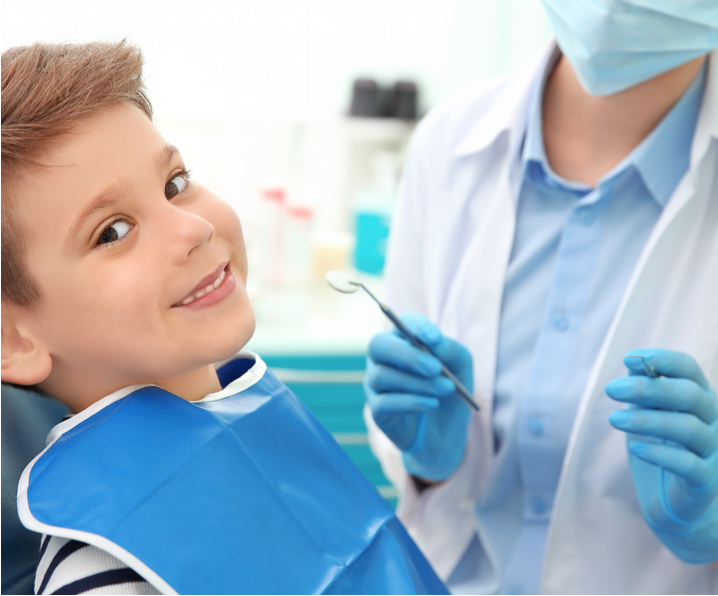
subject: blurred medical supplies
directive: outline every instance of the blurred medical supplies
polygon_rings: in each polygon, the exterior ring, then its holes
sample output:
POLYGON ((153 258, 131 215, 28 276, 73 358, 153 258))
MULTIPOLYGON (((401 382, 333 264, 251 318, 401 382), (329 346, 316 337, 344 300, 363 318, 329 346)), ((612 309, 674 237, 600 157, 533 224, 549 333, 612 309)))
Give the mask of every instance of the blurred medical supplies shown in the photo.
POLYGON ((197 594, 448 593, 391 509, 328 432, 254 354, 245 352, 216 371, 225 390, 190 403, 156 386, 145 386, 123 395, 115 393, 58 427, 48 448, 24 471, 17 496, 22 523, 36 532, 81 539, 117 557, 163 593, 197 594))
POLYGON ((359 78, 354 81, 350 110, 350 115, 360 117, 378 117, 380 113, 380 99, 379 88, 375 80, 359 78))
POLYGON ((312 269, 311 240, 311 227, 313 215, 313 209, 307 206, 295 205, 288 205, 286 212, 286 239, 285 246, 286 282, 288 286, 297 287, 305 286, 310 282, 312 269))
POLYGON ((386 118, 395 118, 409 120, 417 119, 418 92, 416 84, 411 81, 398 81, 389 87, 380 86, 374 79, 366 78, 359 78, 354 81, 349 115, 357 117, 386 118))
MULTIPOLYGON (((431 351, 417 336, 413 334, 399 318, 389 307, 382 303, 361 283, 352 279, 349 275, 341 271, 329 271, 326 276, 327 281, 331 287, 340 292, 347 293, 354 293, 361 287, 378 305, 382 311, 397 328, 400 332, 407 339, 416 347, 428 353, 433 355, 431 351)), ((442 374, 448 378, 455 384, 458 394, 475 410, 481 409, 470 393, 445 365, 442 364, 442 374)))
POLYGON ((392 90, 393 108, 392 116, 395 118, 414 120, 417 118, 418 106, 418 92, 416 84, 411 81, 397 81, 394 85, 392 90))
POLYGON ((287 191, 281 187, 271 187, 262 191, 262 262, 261 268, 264 281, 275 287, 305 285, 310 282, 312 263, 310 242, 313 210, 310 206, 289 203, 287 199, 287 191))
POLYGON ((391 206, 371 201, 366 197, 362 197, 355 205, 354 211, 356 242, 354 254, 354 265, 358 270, 374 274, 380 274, 384 266, 387 240, 391 217, 391 206))
POLYGON ((384 265, 387 241, 392 212, 395 204, 400 157, 397 152, 385 151, 377 151, 371 160, 372 180, 370 185, 357 191, 354 197, 353 206, 354 232, 357 239, 354 253, 354 265, 358 270, 373 274, 381 274, 384 265))
POLYGON ((264 279, 272 285, 280 285, 283 281, 283 232, 286 203, 286 191, 282 188, 268 188, 261 192, 262 202, 262 227, 264 231, 262 251, 263 262, 261 268, 264 279))
POLYGON ((312 254, 313 272, 316 279, 322 279, 330 270, 337 269, 346 269, 349 265, 349 255, 354 245, 355 241, 353 235, 347 232, 339 231, 319 231, 312 234, 311 242, 312 248, 312 254))
POLYGON ((603 0, 542 0, 561 50, 570 61, 586 91, 594 95, 609 95, 633 86, 707 53, 718 47, 718 5, 715 1, 697 0, 684 0, 680 2, 667 2, 663 0, 625 0, 621 2, 607 2, 603 0))

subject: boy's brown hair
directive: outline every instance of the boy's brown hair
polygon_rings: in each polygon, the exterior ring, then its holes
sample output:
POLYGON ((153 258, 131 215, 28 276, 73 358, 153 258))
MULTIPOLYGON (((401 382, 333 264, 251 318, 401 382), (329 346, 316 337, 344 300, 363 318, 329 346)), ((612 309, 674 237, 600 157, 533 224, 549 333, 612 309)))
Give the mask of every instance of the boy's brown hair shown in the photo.
POLYGON ((43 167, 42 160, 59 138, 75 130, 79 122, 105 108, 125 101, 140 107, 151 120, 152 108, 142 81, 143 60, 140 50, 124 41, 114 43, 60 44, 38 44, 7 49, 2 55, 2 135, 2 301, 28 307, 41 299, 40 288, 27 269, 23 257, 25 242, 21 224, 15 214, 22 178, 43 167))

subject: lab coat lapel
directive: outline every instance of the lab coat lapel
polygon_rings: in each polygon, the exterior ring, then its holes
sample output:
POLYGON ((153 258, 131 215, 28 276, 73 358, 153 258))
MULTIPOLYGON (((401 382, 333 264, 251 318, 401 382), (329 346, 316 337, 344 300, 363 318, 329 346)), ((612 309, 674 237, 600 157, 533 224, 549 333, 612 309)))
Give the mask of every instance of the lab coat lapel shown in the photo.
POLYGON ((718 194, 718 54, 713 55, 707 90, 692 147, 691 167, 678 186, 650 236, 604 342, 586 388, 572 432, 558 488, 544 564, 543 593, 597 592, 670 593, 694 584, 697 592, 714 592, 718 586, 718 573, 696 575, 694 567, 679 561, 655 538, 640 512, 627 459, 625 435, 609 426, 608 414, 620 406, 605 396, 604 387, 609 380, 626 374, 622 359, 627 350, 644 347, 660 347, 684 351, 695 357, 714 386, 718 385, 718 194), (614 549, 610 541, 621 535, 624 544, 614 549))
MULTIPOLYGON (((541 73, 556 47, 552 41, 536 64, 530 65, 504 89, 482 120, 489 122, 489 126, 472 132, 456 150, 456 155, 469 162, 462 165, 446 196, 465 196, 463 208, 450 210, 464 222, 446 226, 449 230, 470 229, 470 237, 458 254, 458 260, 445 301, 437 306, 440 327, 448 334, 473 347, 475 391, 485 404, 485 413, 491 414, 497 355, 497 345, 503 289, 515 231, 516 207, 520 177, 520 152, 525 132, 528 97, 534 78, 541 73), (467 180, 460 180, 462 172, 467 180)), ((484 421, 490 423, 488 414, 484 421)))
MULTIPOLYGON (((424 501, 420 510, 406 507, 399 513, 402 519, 412 520, 413 536, 442 578, 448 577, 476 532, 482 533, 475 523, 475 504, 491 481, 490 473, 493 456, 493 436, 491 418, 498 332, 505 274, 512 247, 515 225, 519 151, 525 130, 526 104, 534 75, 542 70, 533 65, 523 77, 519 77, 508 86, 494 104, 501 106, 500 121, 504 126, 490 142, 484 134, 469 139, 457 151, 472 162, 463 165, 461 171, 467 175, 465 181, 459 176, 452 180, 452 196, 464 196, 466 201, 462 210, 452 210, 467 221, 448 229, 467 229, 472 231, 461 253, 444 304, 436 303, 437 322, 445 334, 473 347, 475 394, 480 395, 484 403, 483 410, 471 418, 467 454, 458 472, 444 484, 444 490, 434 492, 424 501), (463 167, 472 163, 483 164, 481 177, 472 167, 463 167), (470 186, 456 190, 463 183, 470 186)), ((405 499, 405 503, 411 502, 418 506, 418 499, 405 499)))
MULTIPOLYGON (((365 417, 373 450, 382 454, 382 467, 403 494, 399 507, 399 516, 441 577, 449 577, 476 532, 475 503, 489 473, 493 450, 490 418, 496 355, 496 338, 506 265, 510 255, 515 219, 515 196, 509 181, 525 127, 525 103, 538 65, 533 65, 521 76, 490 84, 500 89, 492 101, 488 116, 484 105, 473 117, 480 125, 469 129, 453 151, 450 171, 441 171, 441 180, 431 180, 432 200, 426 205, 425 222, 424 257, 420 265, 426 280, 420 290, 425 294, 420 298, 399 294, 400 310, 413 303, 440 326, 445 335, 481 349, 473 353, 475 390, 485 401, 484 412, 471 417, 467 455, 458 472, 436 490, 428 490, 420 497, 402 465, 400 451, 377 429, 366 407, 365 417)), ((407 246, 393 246, 393 252, 407 250, 407 246)), ((403 262, 412 263, 411 255, 403 254, 403 262)))
MULTIPOLYGON (((505 273, 510 255, 515 225, 515 206, 508 178, 509 154, 504 148, 502 161, 492 173, 493 181, 483 180, 482 198, 476 203, 482 203, 480 215, 471 215, 471 204, 467 212, 470 220, 476 224, 468 226, 474 230, 467 247, 463 252, 442 313, 440 325, 448 334, 460 337, 474 347, 474 379, 475 393, 480 396, 485 406, 485 412, 490 414, 493 395, 493 386, 496 364, 496 346, 505 273), (466 321, 481 321, 467 329, 466 321), (490 193, 485 192, 487 187, 492 189, 490 193)), ((509 136, 505 134, 496 142, 506 144, 509 136)))

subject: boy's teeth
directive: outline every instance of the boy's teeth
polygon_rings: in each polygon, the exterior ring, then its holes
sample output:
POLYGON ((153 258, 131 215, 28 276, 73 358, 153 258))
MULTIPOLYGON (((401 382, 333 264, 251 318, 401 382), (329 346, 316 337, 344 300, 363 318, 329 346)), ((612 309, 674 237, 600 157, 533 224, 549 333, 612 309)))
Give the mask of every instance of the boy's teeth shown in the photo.
POLYGON ((204 295, 212 291, 217 288, 221 284, 224 279, 226 275, 225 271, 223 270, 218 278, 214 282, 198 292, 182 301, 181 305, 186 305, 198 299, 204 295))

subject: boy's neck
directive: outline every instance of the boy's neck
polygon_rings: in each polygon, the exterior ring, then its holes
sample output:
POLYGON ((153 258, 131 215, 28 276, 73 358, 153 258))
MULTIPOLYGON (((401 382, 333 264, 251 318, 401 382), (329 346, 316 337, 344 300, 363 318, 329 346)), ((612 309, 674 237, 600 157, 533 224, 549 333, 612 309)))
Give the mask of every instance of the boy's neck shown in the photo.
MULTIPOLYGON (((222 389, 215 367, 210 364, 182 375, 161 380, 146 381, 188 401, 197 401, 209 394, 217 392, 222 389)), ((77 414, 98 401, 102 398, 113 393, 127 385, 106 386, 94 393, 87 393, 83 394, 79 391, 69 391, 63 394, 57 391, 52 387, 41 384, 39 388, 54 396, 66 405, 73 414, 77 414)))
POLYGON ((547 157, 552 169, 563 178, 595 186, 600 178, 621 162, 654 128, 680 98, 696 77, 706 58, 702 56, 642 83, 608 96, 590 96, 582 87, 569 61, 562 56, 550 77, 545 90, 542 110, 544 143, 547 157))
POLYGON ((156 382, 159 387, 188 401, 196 401, 211 393, 217 392, 222 389, 214 365, 208 365, 180 376, 156 382))

